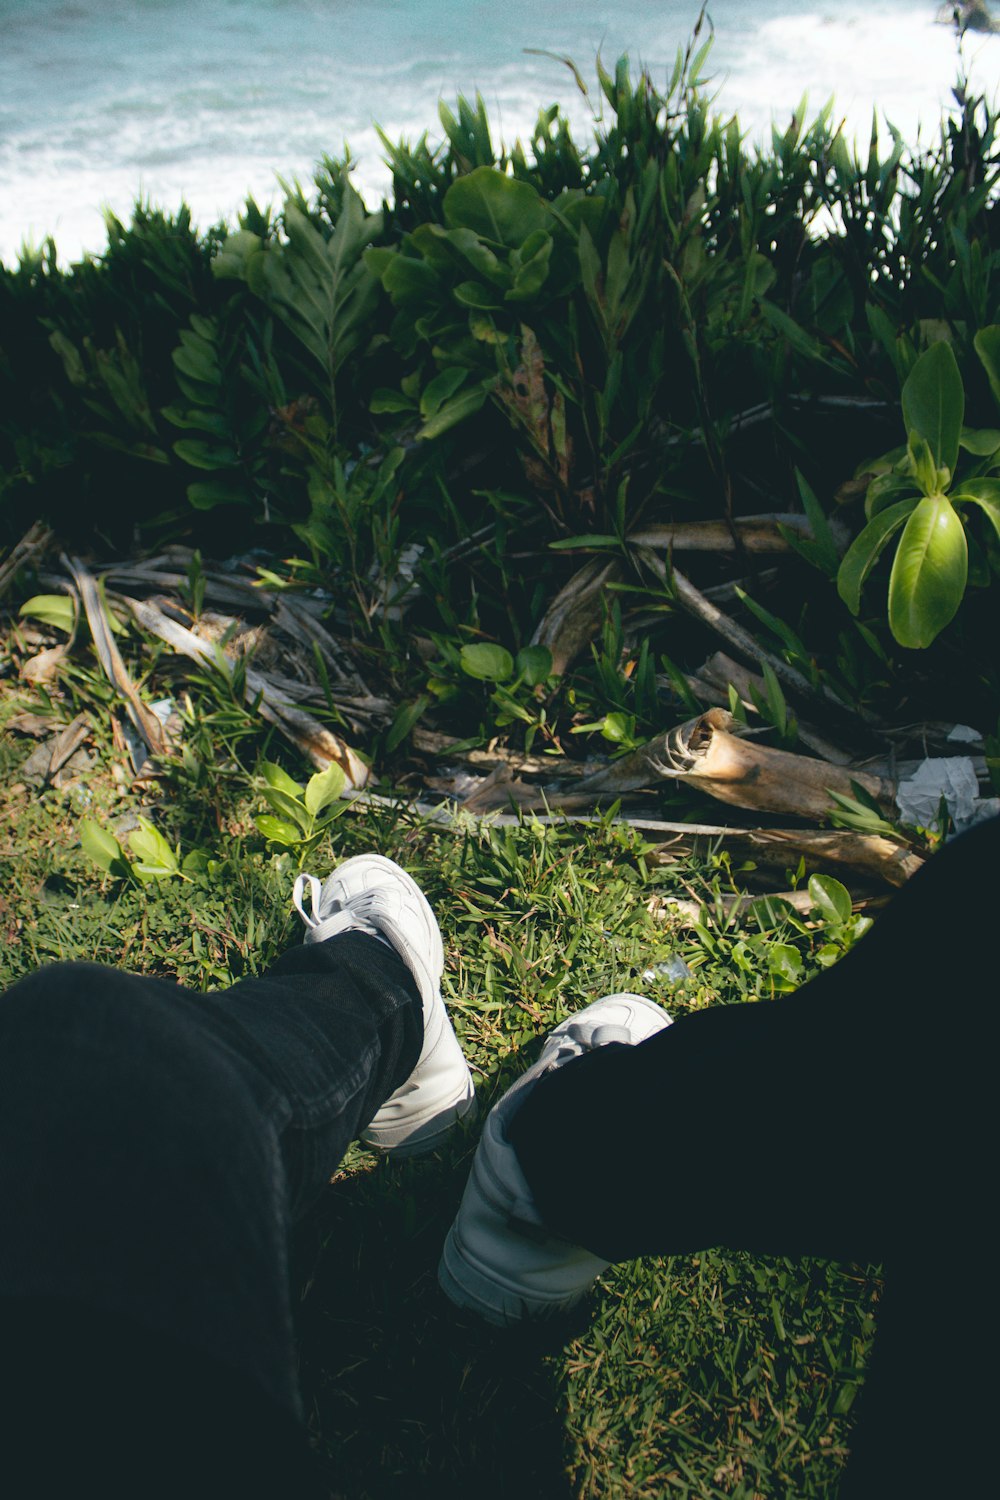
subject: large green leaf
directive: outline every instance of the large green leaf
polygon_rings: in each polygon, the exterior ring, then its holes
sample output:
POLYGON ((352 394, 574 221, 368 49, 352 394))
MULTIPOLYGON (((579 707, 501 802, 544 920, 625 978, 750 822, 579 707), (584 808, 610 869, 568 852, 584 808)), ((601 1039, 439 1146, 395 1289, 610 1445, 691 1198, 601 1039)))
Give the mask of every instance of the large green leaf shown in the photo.
POLYGON ((550 217, 546 205, 535 189, 526 182, 508 177, 494 168, 483 166, 455 181, 445 195, 443 207, 445 222, 450 229, 472 229, 475 234, 491 243, 509 248, 519 247, 533 233, 546 227, 550 217))
POLYGON ((334 761, 326 769, 313 775, 307 784, 304 798, 306 807, 311 815, 315 818, 331 803, 337 800, 343 792, 346 785, 346 776, 342 769, 334 761))
POLYGON ((965 591, 968 569, 968 550, 964 527, 951 502, 943 494, 923 497, 907 522, 894 559, 889 588, 889 623, 896 640, 907 648, 922 648, 930 644, 956 613, 965 591))
POLYGON ((130 872, 129 864, 117 839, 94 820, 84 818, 80 824, 80 839, 81 845, 90 858, 105 872, 119 876, 127 876, 130 872))
POLYGON ((958 492, 951 495, 952 504, 956 506, 963 503, 974 503, 987 515, 1000 540, 1000 480, 987 478, 965 480, 958 492))
POLYGON ((477 643, 462 646, 460 655, 462 670, 469 676, 483 681, 500 682, 507 681, 514 675, 515 665, 511 654, 503 647, 490 643, 477 643))
POLYGON ((19 616, 33 618, 72 634, 76 620, 76 606, 73 598, 65 593, 55 595, 34 595, 20 606, 19 616))
POLYGON ((864 582, 885 546, 892 536, 905 522, 918 503, 918 497, 913 496, 881 510, 869 523, 854 541, 842 561, 837 576, 838 593, 853 614, 858 614, 861 592, 864 582))
POLYGON ((455 269, 466 276, 470 267, 485 279, 498 286, 504 287, 510 284, 510 274, 507 268, 473 230, 468 228, 447 229, 437 224, 421 225, 411 236, 411 242, 430 263, 441 269, 455 269))
POLYGON ((148 820, 138 817, 139 827, 128 835, 129 844, 137 859, 136 872, 142 876, 157 878, 165 878, 178 874, 179 864, 176 852, 148 820))
POLYGON ((937 468, 946 467, 954 474, 963 422, 965 401, 963 384, 952 348, 945 342, 939 342, 932 345, 917 361, 907 379, 902 392, 902 410, 907 433, 918 433, 928 442, 937 468))

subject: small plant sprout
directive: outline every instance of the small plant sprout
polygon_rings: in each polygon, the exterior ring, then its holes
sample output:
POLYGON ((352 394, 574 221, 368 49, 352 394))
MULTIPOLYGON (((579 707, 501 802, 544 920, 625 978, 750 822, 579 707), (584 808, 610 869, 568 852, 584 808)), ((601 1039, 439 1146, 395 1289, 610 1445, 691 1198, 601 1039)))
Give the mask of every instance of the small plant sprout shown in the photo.
POLYGON ((346 810, 347 803, 338 803, 346 785, 346 775, 336 763, 313 775, 303 787, 274 762, 261 761, 258 770, 264 782, 262 794, 272 812, 255 816, 254 823, 272 846, 293 851, 301 864, 336 819, 346 810))

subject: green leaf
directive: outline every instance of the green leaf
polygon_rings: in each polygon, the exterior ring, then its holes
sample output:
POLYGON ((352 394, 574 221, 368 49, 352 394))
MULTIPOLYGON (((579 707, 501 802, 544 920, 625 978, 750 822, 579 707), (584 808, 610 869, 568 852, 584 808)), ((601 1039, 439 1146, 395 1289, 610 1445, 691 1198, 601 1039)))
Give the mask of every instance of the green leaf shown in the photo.
POLYGON ((910 496, 916 504, 917 496, 914 492, 914 480, 910 477, 890 472, 876 475, 869 483, 865 498, 865 512, 867 519, 871 519, 897 501, 910 496))
POLYGON ((854 615, 859 612, 861 592, 864 582, 881 552, 894 533, 903 525, 918 503, 918 498, 914 496, 890 506, 874 517, 854 541, 842 561, 837 576, 837 587, 841 598, 854 615))
POLYGON ((601 726, 601 733, 603 737, 613 743, 623 743, 630 744, 634 741, 636 726, 635 716, 619 711, 613 711, 604 716, 601 726))
POLYGON ((930 443, 916 430, 909 434, 907 452, 911 479, 924 496, 937 493, 945 486, 939 483, 939 473, 930 443))
POLYGON ((776 988, 783 991, 793 990, 801 981, 803 965, 802 957, 795 947, 785 944, 774 944, 768 948, 768 963, 772 980, 776 988))
POLYGON ((979 429, 973 429, 963 426, 960 438, 960 447, 978 457, 989 457, 1000 451, 1000 429, 991 428, 979 429))
POLYGON ((965 592, 968 568, 968 549, 964 528, 950 501, 942 494, 922 498, 907 522, 894 559, 889 588, 889 622, 893 635, 901 645, 916 649, 928 646, 954 616, 965 592))
POLYGON ((36 618, 46 624, 62 630, 68 634, 72 634, 76 619, 76 607, 73 597, 63 594, 33 596, 23 603, 18 612, 20 617, 36 618))
POLYGON ((551 674, 553 663, 552 655, 548 648, 540 645, 531 645, 521 649, 517 654, 515 665, 517 674, 529 686, 533 687, 544 683, 551 674))
POLYGON ((262 759, 258 765, 258 772, 269 786, 283 792, 294 799, 302 796, 302 785, 294 780, 280 765, 262 759))
POLYGON ((481 311, 497 310, 502 306, 503 298, 501 293, 479 282, 469 280, 460 283, 454 287, 454 298, 463 305, 481 311))
POLYGON ((958 493, 953 493, 950 497, 952 504, 956 506, 963 503, 972 503, 977 505, 986 515, 991 522, 1000 541, 1000 480, 987 478, 965 480, 958 493))
POLYGON ((779 530, 789 544, 811 563, 832 579, 836 576, 840 559, 825 513, 818 499, 800 471, 796 470, 796 478, 804 509, 813 533, 812 539, 805 539, 789 528, 779 526, 779 530))
POLYGON ((314 819, 330 804, 340 797, 346 785, 346 776, 340 766, 332 762, 327 768, 311 777, 305 789, 305 806, 314 819))
POLYGON ((128 837, 129 845, 137 860, 136 870, 139 874, 160 878, 173 876, 179 873, 179 865, 176 852, 148 820, 140 817, 138 829, 131 832, 128 837))
POLYGON ((573 550, 585 547, 599 549, 621 548, 621 538, 616 535, 604 534, 596 535, 577 535, 558 539, 549 543, 550 550, 573 550))
POLYGON ((388 413, 415 412, 416 408, 415 402, 401 392, 383 388, 375 390, 371 400, 370 409, 373 414, 388 413))
POLYGON ((478 680, 492 682, 502 682, 514 677, 514 661, 509 651, 498 645, 487 643, 463 645, 460 652, 460 662, 462 670, 469 676, 478 680))
POLYGON ((852 905, 850 893, 841 882, 828 875, 814 874, 808 881, 808 891, 814 907, 828 924, 841 925, 847 922, 851 917, 852 905))
POLYGON ((178 457, 193 467, 209 470, 232 468, 238 464, 239 459, 235 449, 225 443, 215 443, 200 439, 180 439, 172 445, 178 457))
POLYGON ((974 347, 986 373, 995 398, 1000 403, 1000 325, 993 324, 979 330, 974 339, 974 347))
POLYGON ((262 795, 270 808, 284 819, 298 826, 302 834, 308 834, 311 829, 312 818, 300 797, 290 795, 278 788, 267 786, 262 795))
POLYGON ((821 363, 829 363, 822 345, 781 309, 775 304, 765 299, 760 299, 758 305, 761 315, 790 345, 794 350, 808 358, 821 363))
POLYGON ((417 433, 417 438, 423 440, 432 440, 481 409, 496 380, 491 380, 461 392, 452 399, 443 403, 435 415, 431 417, 417 433))
POLYGON ((412 702, 401 706, 394 718, 386 738, 386 751, 391 753, 407 738, 416 724, 426 711, 432 701, 430 694, 422 694, 412 702))
POLYGON ((546 205, 536 190, 526 182, 506 176, 495 168, 482 166, 456 180, 446 193, 443 204, 444 219, 449 228, 467 228, 491 243, 509 248, 517 248, 534 232, 546 228, 550 220, 546 205))
POLYGON ((540 246, 530 258, 526 259, 517 272, 513 286, 506 294, 505 301, 526 302, 536 297, 547 279, 553 247, 553 241, 550 235, 545 235, 540 246))
POLYGON ((127 876, 130 872, 130 867, 123 850, 117 839, 92 819, 82 819, 80 826, 80 842, 85 853, 105 872, 118 876, 127 876))
POLYGON ((467 378, 468 371, 459 367, 453 367, 444 370, 428 382, 422 394, 420 402, 420 413, 426 419, 433 417, 445 401, 454 395, 467 378))
POLYGON ((907 434, 918 433, 929 443, 936 467, 947 467, 953 475, 956 466, 965 407, 964 389, 954 354, 949 344, 943 341, 934 344, 919 357, 902 389, 902 408, 907 434))
POLYGON ((255 816, 254 822, 259 831, 270 841, 286 846, 293 847, 302 842, 302 836, 299 830, 287 822, 269 815, 264 814, 255 816))
POLYGON ((208 510, 223 505, 242 504, 246 502, 248 497, 245 490, 239 482, 234 480, 218 479, 204 482, 195 482, 187 486, 186 493, 189 502, 195 509, 208 510))

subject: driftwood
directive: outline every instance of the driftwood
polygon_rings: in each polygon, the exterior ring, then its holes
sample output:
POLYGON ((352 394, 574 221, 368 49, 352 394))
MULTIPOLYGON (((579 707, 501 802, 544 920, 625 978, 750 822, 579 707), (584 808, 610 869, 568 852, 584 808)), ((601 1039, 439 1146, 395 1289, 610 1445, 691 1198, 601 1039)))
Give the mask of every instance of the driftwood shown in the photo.
MULTIPOLYGON (((305 711, 294 704, 288 694, 268 676, 249 666, 246 672, 247 689, 259 700, 258 710, 264 718, 278 727, 301 748, 315 766, 323 770, 332 762, 338 764, 345 774, 349 789, 363 788, 369 777, 369 769, 355 751, 305 711)), ((142 627, 163 640, 175 650, 210 668, 217 668, 215 652, 193 632, 171 619, 153 603, 122 596, 125 604, 142 627)))
POLYGON ((653 784, 659 777, 681 780, 728 804, 755 810, 820 820, 836 808, 829 794, 830 790, 852 796, 852 782, 857 782, 889 811, 893 805, 893 788, 887 781, 807 757, 766 747, 733 732, 738 723, 726 709, 714 708, 658 737, 579 784, 579 794, 620 794, 653 784))
POLYGON ((552 671, 561 676, 580 652, 595 639, 603 613, 603 592, 609 583, 621 580, 623 567, 618 559, 593 558, 577 571, 551 602, 530 643, 547 647, 552 655, 552 671))

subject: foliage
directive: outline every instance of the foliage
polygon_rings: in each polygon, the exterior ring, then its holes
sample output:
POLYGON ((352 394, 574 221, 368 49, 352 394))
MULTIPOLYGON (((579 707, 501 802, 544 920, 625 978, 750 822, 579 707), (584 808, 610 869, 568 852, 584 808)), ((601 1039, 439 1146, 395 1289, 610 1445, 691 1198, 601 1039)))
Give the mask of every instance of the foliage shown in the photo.
MULTIPOLYGON (((1000 469, 1000 429, 973 430, 963 426, 966 393, 951 346, 943 341, 933 344, 913 365, 902 390, 902 411, 907 434, 906 452, 889 454, 869 467, 874 472, 865 497, 868 524, 855 540, 840 565, 837 584, 843 601, 857 614, 862 586, 882 550, 901 528, 889 582, 888 617, 894 638, 906 647, 927 647, 955 615, 962 601, 969 575, 969 544, 959 506, 972 505, 983 512, 996 538, 1000 540, 1000 480, 988 476, 1000 469), (959 467, 960 449, 970 456, 959 467)), ((996 392, 1000 392, 1000 327, 993 325, 978 332, 974 345, 996 392)), ((1000 552, 979 548, 979 582, 988 582, 992 560, 1000 560, 1000 552)))
POLYGON ((307 858, 345 808, 346 804, 334 805, 343 793, 346 783, 344 772, 334 763, 312 776, 304 786, 296 781, 276 763, 261 760, 258 770, 264 782, 262 794, 273 814, 256 815, 254 822, 271 847, 294 850, 300 864, 307 858))

